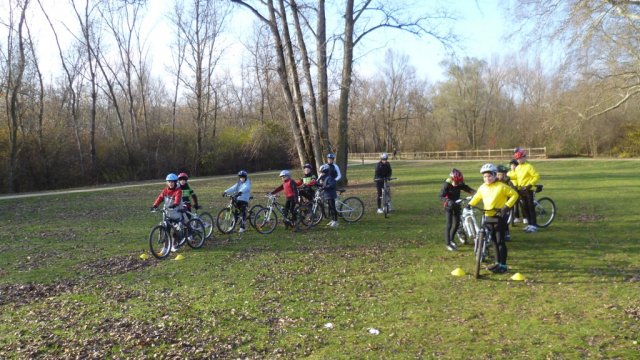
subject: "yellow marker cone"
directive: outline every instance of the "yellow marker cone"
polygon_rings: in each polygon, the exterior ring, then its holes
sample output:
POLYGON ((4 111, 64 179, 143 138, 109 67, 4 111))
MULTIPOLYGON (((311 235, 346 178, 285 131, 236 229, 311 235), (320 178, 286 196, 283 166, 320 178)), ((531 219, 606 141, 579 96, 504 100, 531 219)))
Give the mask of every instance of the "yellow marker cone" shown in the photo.
POLYGON ((143 260, 144 260, 148 259, 148 255, 145 253, 142 254, 138 257, 143 260))
POLYGON ((461 269, 461 268, 457 268, 451 272, 451 275, 456 276, 464 276, 465 274, 464 270, 461 269))
POLYGON ((516 281, 521 281, 525 280, 525 278, 522 274, 518 272, 519 273, 515 273, 510 279, 516 281))
POLYGON ((183 260, 184 258, 185 257, 181 254, 178 254, 175 259, 176 260, 183 260))

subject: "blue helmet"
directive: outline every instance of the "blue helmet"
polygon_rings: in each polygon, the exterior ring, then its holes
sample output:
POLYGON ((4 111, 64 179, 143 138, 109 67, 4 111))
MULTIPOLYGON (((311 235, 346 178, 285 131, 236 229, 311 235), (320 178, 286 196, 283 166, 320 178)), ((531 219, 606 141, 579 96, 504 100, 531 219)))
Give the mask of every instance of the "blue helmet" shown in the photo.
POLYGON ((166 181, 178 181, 178 176, 176 174, 172 173, 171 173, 166 176, 166 181))
POLYGON ((244 170, 240 170, 237 175, 240 177, 246 177, 244 178, 248 177, 248 173, 244 170))
POLYGON ((334 155, 336 154, 330 153, 328 155, 327 153, 327 158, 330 159, 335 159, 336 156, 334 155))

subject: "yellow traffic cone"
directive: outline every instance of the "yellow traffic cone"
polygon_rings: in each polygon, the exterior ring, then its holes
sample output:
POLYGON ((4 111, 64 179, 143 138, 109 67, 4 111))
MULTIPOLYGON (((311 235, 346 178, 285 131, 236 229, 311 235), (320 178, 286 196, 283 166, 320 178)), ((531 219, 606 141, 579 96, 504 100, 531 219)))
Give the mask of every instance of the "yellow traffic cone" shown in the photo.
POLYGON ((185 257, 181 254, 178 254, 175 259, 176 260, 183 260, 184 258, 185 257))
POLYGON ((525 277, 520 273, 518 272, 514 274, 510 279, 516 281, 521 281, 525 280, 525 277))
POLYGON ((456 276, 464 276, 465 274, 464 270, 458 267, 459 268, 457 268, 451 272, 451 275, 456 276))
POLYGON ((144 260, 148 259, 148 255, 145 253, 142 254, 138 257, 143 260, 144 260))

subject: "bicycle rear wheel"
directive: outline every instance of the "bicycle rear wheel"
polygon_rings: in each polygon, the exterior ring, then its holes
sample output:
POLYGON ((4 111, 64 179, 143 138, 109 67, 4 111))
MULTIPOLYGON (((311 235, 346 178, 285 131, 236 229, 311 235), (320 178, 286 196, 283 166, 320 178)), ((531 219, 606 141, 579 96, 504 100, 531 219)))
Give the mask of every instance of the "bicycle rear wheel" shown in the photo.
POLYGON ((167 257, 170 253, 171 247, 171 237, 168 230, 162 225, 156 225, 151 231, 149 237, 149 244, 151 252, 154 257, 158 259, 163 259, 167 257))
POLYGON ((213 233, 214 227, 215 227, 215 223, 211 214, 207 212, 203 212, 199 214, 198 215, 204 226, 204 230, 205 236, 206 239, 210 239, 213 233))
POLYGON ((277 214, 273 211, 268 208, 263 208, 257 212, 254 219, 256 231, 262 234, 268 234, 272 233, 275 229, 277 225, 277 214))
POLYGON ((220 210, 218 214, 216 223, 218 228, 220 232, 224 234, 228 234, 232 232, 235 228, 236 224, 236 219, 233 213, 233 210, 227 207, 220 210))
POLYGON ((254 229, 256 228, 255 221, 254 222, 256 213, 265 207, 261 206, 263 205, 256 204, 250 208, 247 214, 248 219, 250 224, 254 229))
POLYGON ((347 223, 355 222, 361 219, 364 213, 364 204, 359 198, 355 197, 350 197, 341 201, 340 206, 339 204, 338 212, 347 223))
POLYGON ((306 204, 301 204, 296 209, 296 218, 297 220, 296 229, 301 229, 306 230, 313 226, 314 217, 310 206, 306 204))
POLYGON ((196 249, 202 247, 206 238, 205 233, 205 227, 203 223, 200 219, 190 219, 187 226, 188 235, 186 241, 188 245, 192 248, 196 249))
POLYGON ((474 275, 475 279, 478 279, 480 275, 480 269, 483 261, 484 255, 485 243, 486 239, 484 231, 480 231, 477 235, 475 240, 474 249, 475 267, 474 271, 474 275))
POLYGON ((535 200, 534 203, 536 214, 536 219, 539 227, 544 228, 548 227, 554 219, 556 214, 556 206, 553 200, 547 197, 542 197, 542 198, 535 200))

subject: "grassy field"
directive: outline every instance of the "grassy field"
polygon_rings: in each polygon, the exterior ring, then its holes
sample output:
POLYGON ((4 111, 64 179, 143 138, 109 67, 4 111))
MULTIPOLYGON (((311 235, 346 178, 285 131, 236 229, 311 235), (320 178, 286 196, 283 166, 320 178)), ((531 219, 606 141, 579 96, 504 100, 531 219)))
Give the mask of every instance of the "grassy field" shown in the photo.
MULTIPOLYGON (((181 249, 184 260, 141 260, 138 255, 147 252, 147 233, 160 219, 147 211, 163 184, 95 192, 0 200, 0 358, 314 358, 318 359, 353 358, 516 358, 521 359, 640 358, 640 245, 638 235, 640 188, 639 161, 591 160, 534 161, 543 176, 544 193, 555 200, 560 212, 550 228, 529 235, 514 227, 513 240, 508 244, 510 273, 474 279, 471 275, 456 277, 449 275, 457 266, 471 274, 473 261, 469 245, 456 252, 446 252, 443 238, 444 216, 437 196, 442 182, 454 164, 464 172, 467 183, 475 188, 481 183, 480 162, 391 162, 398 180, 393 183, 394 211, 388 220, 374 213, 373 165, 353 166, 349 172, 351 184, 346 194, 362 197, 368 211, 357 224, 342 224, 335 230, 323 226, 301 233, 286 232, 282 226, 269 236, 251 232, 221 237, 199 250, 181 249), (519 283, 508 279, 517 271, 528 279, 519 283)), ((226 204, 220 194, 233 180, 192 181, 201 201, 212 213, 226 204)), ((252 176, 255 198, 279 184, 276 174, 252 176)))

